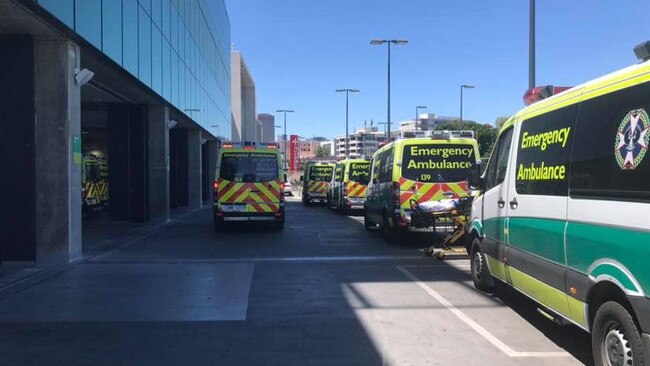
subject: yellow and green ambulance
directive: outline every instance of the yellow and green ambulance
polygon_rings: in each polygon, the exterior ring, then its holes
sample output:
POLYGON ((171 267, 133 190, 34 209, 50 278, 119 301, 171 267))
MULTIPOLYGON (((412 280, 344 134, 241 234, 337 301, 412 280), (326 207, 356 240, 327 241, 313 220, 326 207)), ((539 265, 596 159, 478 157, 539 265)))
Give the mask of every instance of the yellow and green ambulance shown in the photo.
POLYGON ((473 201, 471 236, 471 272, 476 288, 490 292, 496 284, 507 284, 536 301, 542 314, 559 322, 573 324, 591 333, 595 365, 650 365, 650 182, 650 62, 644 62, 554 95, 551 86, 527 93, 527 97, 546 94, 552 96, 534 103, 516 113, 502 128, 484 174, 476 166, 471 169, 470 185, 482 191, 473 201))
POLYGON ((402 138, 385 145, 374 154, 371 164, 372 170, 365 201, 364 224, 367 229, 379 226, 387 239, 394 239, 400 232, 415 231, 434 231, 434 228, 416 228, 411 223, 411 200, 420 203, 431 201, 467 197, 470 193, 467 182, 469 168, 480 161, 478 146, 473 131, 426 131, 426 137, 402 138))
POLYGON ((302 201, 306 206, 315 201, 322 203, 326 202, 328 190, 334 169, 334 164, 330 163, 309 161, 305 166, 303 174, 301 177, 302 185, 302 201))
POLYGON ((279 230, 283 229, 285 220, 285 213, 283 189, 283 175, 281 169, 281 156, 276 143, 224 143, 218 154, 215 180, 213 184, 214 201, 213 206, 213 216, 215 228, 220 228, 224 223, 243 222, 261 222, 270 224, 279 230))
POLYGON ((345 159, 336 163, 335 168, 335 173, 332 177, 329 187, 328 198, 328 203, 331 208, 336 210, 341 213, 346 213, 352 210, 364 208, 365 199, 367 188, 370 178, 370 161, 366 159, 345 159))

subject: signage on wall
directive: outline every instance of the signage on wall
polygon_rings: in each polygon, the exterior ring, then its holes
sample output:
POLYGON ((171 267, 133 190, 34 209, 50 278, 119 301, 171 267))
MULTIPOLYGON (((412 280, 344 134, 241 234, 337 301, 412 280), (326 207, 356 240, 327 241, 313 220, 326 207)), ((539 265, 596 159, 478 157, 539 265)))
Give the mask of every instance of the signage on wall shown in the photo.
POLYGON ((299 171, 299 159, 300 155, 299 140, 299 135, 290 135, 290 154, 289 159, 290 157, 289 170, 291 172, 295 172, 299 171))

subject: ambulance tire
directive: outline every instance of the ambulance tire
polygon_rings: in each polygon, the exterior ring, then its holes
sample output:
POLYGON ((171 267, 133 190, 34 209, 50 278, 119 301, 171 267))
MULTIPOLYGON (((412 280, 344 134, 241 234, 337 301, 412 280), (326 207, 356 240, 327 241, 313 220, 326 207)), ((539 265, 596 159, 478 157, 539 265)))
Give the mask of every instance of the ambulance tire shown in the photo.
POLYGON ((281 220, 281 221, 274 223, 273 226, 274 231, 282 231, 284 228, 284 220, 281 220))
POLYGON ((382 215, 382 222, 381 226, 382 234, 384 240, 389 243, 396 243, 397 239, 397 235, 396 234, 395 229, 391 229, 390 226, 386 213, 384 212, 382 215))
POLYGON ((593 325, 592 336, 592 350, 595 365, 619 364, 616 361, 626 365, 637 366, 647 365, 644 361, 646 356, 642 338, 638 328, 633 317, 627 309, 619 303, 614 301, 608 301, 599 307, 596 313, 593 325))
POLYGON ((364 228, 367 230, 369 230, 375 227, 375 225, 371 222, 367 212, 368 211, 364 210, 364 228))
POLYGON ((488 293, 493 293, 495 289, 494 282, 488 268, 487 261, 479 239, 473 239, 470 261, 471 276, 475 287, 479 290, 488 293))

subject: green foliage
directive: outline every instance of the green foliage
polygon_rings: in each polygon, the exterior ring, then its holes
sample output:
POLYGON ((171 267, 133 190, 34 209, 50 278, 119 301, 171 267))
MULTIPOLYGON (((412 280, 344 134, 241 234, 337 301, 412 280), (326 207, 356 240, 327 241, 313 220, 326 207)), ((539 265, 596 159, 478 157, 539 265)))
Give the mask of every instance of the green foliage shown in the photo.
POLYGON ((496 117, 495 123, 497 130, 500 130, 501 128, 509 118, 509 117, 506 116, 496 117))
POLYGON ((438 130, 474 130, 479 147, 480 156, 485 156, 490 153, 495 143, 498 131, 495 127, 490 124, 482 124, 472 121, 464 121, 460 127, 459 125, 459 120, 448 122, 437 125, 435 129, 438 130))
POLYGON ((329 157, 330 155, 330 150, 322 146, 318 146, 316 150, 316 157, 329 157))

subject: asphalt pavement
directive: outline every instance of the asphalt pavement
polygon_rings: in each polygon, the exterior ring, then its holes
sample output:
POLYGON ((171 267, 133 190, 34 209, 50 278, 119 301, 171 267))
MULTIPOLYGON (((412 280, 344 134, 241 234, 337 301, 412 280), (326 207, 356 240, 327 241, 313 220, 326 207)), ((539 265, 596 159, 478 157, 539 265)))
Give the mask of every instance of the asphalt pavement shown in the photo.
POLYGON ((101 253, 0 300, 0 365, 443 365, 578 365, 591 363, 589 335, 572 326, 560 327, 537 314, 534 303, 512 290, 502 289, 493 297, 476 291, 471 284, 468 260, 464 256, 441 261, 421 255, 422 242, 406 240, 396 244, 386 243, 377 233, 364 230, 362 216, 344 216, 319 206, 303 206, 297 197, 289 197, 285 230, 279 233, 260 226, 244 225, 229 230, 214 232, 208 207, 194 211, 101 253))

